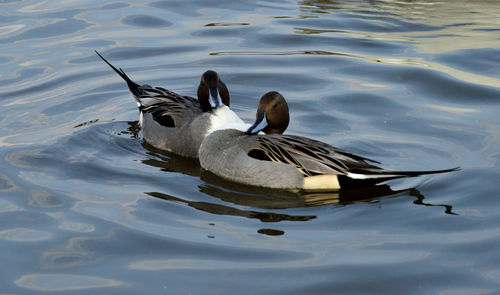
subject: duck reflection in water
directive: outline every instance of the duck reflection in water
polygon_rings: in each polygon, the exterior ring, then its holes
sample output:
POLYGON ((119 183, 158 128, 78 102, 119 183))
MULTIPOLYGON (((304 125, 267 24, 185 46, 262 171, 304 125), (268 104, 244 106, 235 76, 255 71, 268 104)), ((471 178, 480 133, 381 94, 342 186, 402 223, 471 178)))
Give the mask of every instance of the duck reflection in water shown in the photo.
MULTIPOLYGON (((330 205, 337 206, 345 206, 360 203, 378 203, 383 197, 396 196, 410 196, 416 199, 412 202, 416 205, 444 207, 444 213, 455 215, 451 205, 441 204, 432 204, 424 201, 425 197, 415 188, 394 190, 387 184, 382 184, 345 189, 341 189, 335 192, 321 193, 291 192, 292 191, 266 189, 234 183, 226 180, 202 169, 197 161, 160 150, 143 142, 143 146, 147 152, 149 158, 141 162, 145 164, 162 170, 166 172, 174 172, 196 177, 200 177, 204 184, 199 186, 199 191, 205 194, 223 201, 225 204, 206 201, 193 201, 161 192, 146 192, 148 195, 168 201, 185 204, 195 209, 213 214, 235 216, 258 219, 263 222, 298 221, 307 221, 317 217, 313 215, 296 215, 286 214, 279 211, 294 208, 299 208, 330 205), (253 207, 255 210, 238 209, 237 206, 253 207), (276 210, 271 212, 262 210, 276 210)), ((138 138, 137 122, 129 122, 129 128, 123 132, 129 134, 134 138, 138 138)), ((262 232, 267 234, 268 228, 262 232)))

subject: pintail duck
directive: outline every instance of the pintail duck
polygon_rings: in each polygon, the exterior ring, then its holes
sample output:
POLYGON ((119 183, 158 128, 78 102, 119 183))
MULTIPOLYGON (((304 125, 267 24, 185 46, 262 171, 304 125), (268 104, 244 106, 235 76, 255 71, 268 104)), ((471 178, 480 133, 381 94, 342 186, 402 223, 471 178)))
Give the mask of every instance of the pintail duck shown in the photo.
POLYGON ((122 78, 126 81, 132 97, 136 102, 140 111, 140 122, 144 140, 154 147, 172 152, 181 156, 197 158, 200 145, 205 136, 215 130, 222 128, 234 128, 245 131, 248 127, 234 112, 229 109, 230 98, 228 89, 216 71, 208 70, 203 74, 197 91, 198 100, 192 97, 180 95, 174 92, 161 87, 153 87, 149 85, 140 85, 131 80, 121 68, 117 69, 100 54, 96 51, 97 55, 105 62, 122 78))
POLYGON ((223 178, 240 183, 257 186, 278 189, 314 191, 336 190, 348 187, 370 185, 397 178, 408 177, 454 171, 460 168, 429 171, 394 171, 383 169, 373 164, 381 164, 376 161, 345 151, 322 142, 304 137, 292 135, 282 135, 289 123, 288 107, 284 97, 279 93, 274 91, 265 94, 260 100, 256 115, 256 121, 246 132, 230 129, 216 131, 207 136, 201 144, 199 153, 200 163, 203 168, 223 178), (262 135, 256 133, 260 131, 267 133, 262 135))

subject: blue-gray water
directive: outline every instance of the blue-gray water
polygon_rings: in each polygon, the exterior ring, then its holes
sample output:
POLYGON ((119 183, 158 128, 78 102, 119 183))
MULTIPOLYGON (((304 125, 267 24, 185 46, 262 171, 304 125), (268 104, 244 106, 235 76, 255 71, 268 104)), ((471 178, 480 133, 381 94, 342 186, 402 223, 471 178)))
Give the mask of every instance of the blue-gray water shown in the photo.
POLYGON ((0 1, 0 294, 347 294, 500 294, 500 197, 499 192, 500 122, 500 4, 496 1, 328 1, 151 1, 130 3, 123 1, 0 1), (202 71, 216 69, 230 89, 233 109, 246 121, 253 120, 259 96, 272 89, 280 92, 288 99, 292 116, 288 133, 311 137, 377 160, 390 169, 418 170, 463 167, 459 172, 393 181, 375 190, 323 195, 290 195, 238 186, 201 172, 197 162, 154 150, 142 141, 137 125, 138 111, 123 81, 93 53, 95 48, 138 82, 164 87, 193 97, 202 71))

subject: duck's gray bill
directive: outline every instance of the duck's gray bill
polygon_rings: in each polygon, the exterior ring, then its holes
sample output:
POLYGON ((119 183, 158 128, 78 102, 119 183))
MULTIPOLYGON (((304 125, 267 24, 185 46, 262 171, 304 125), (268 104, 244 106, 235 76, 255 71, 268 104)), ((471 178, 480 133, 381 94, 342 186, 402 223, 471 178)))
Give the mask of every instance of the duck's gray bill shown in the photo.
POLYGON ((212 108, 216 108, 222 105, 222 102, 219 95, 218 90, 215 86, 214 88, 210 88, 210 94, 209 101, 212 108))
POLYGON ((257 113, 256 121, 254 123, 246 132, 246 134, 256 134, 260 131, 267 127, 268 124, 265 116, 265 112, 261 113, 257 113))

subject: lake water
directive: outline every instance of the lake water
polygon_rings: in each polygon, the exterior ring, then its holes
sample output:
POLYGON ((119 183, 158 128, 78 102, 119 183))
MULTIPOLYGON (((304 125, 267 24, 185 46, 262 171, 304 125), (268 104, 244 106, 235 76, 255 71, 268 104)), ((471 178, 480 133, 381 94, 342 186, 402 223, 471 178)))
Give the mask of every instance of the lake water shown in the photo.
POLYGON ((0 294, 500 294, 500 162, 500 3, 496 1, 379 1, 149 1, 129 3, 124 1, 71 1, 9 0, 0 3, 0 294), (97 50, 136 81, 164 87, 194 97, 201 73, 208 69, 217 70, 230 89, 233 109, 246 121, 253 121, 259 96, 272 89, 281 92, 289 102, 292 120, 287 133, 315 138, 381 162, 385 168, 405 170, 443 169, 460 166, 463 170, 452 173, 392 181, 372 189, 325 194, 294 195, 245 187, 226 182, 200 170, 199 163, 157 150, 143 142, 137 123, 138 111, 123 81, 93 53, 97 50))

